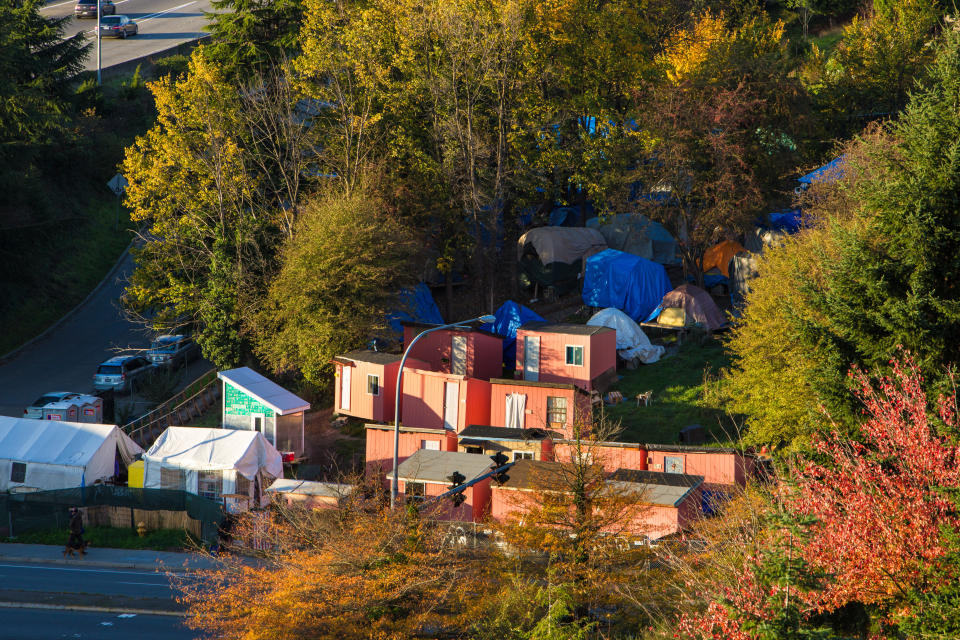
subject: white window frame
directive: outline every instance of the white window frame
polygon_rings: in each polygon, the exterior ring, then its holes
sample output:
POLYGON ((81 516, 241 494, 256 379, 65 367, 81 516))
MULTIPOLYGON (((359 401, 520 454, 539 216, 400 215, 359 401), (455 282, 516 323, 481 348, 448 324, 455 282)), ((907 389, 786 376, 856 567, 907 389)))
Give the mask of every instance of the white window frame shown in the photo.
POLYGON ((426 450, 437 451, 441 451, 440 442, 436 440, 421 440, 421 449, 426 450))
POLYGON ((214 470, 212 471, 198 471, 198 495, 215 501, 219 501, 223 493, 223 470, 214 470), (206 489, 213 489, 212 491, 206 489))
MULTIPOLYGON (((575 366, 580 367, 584 366, 584 362, 585 350, 583 345, 574 345, 565 345, 565 362, 566 366, 575 366), (578 349, 580 353, 580 363, 578 364, 575 362, 570 362, 568 357, 570 348, 574 350, 574 357, 578 349)), ((573 358, 576 360, 576 357, 573 358)))
POLYGON ((534 460, 534 452, 526 450, 512 450, 513 457, 513 461, 515 462, 522 459, 534 460))
POLYGON ((568 423, 567 417, 568 419, 569 404, 567 396, 547 396, 547 410, 546 408, 547 425, 550 426, 556 424, 564 426, 568 423), (551 399, 563 400, 563 421, 556 421, 551 419, 551 413, 559 413, 560 409, 555 408, 551 410, 550 403, 551 399))
POLYGON ((367 385, 366 389, 368 395, 379 397, 381 394, 380 376, 376 374, 367 374, 367 385), (370 384, 371 378, 376 379, 376 393, 370 393, 370 384))
POLYGON ((266 436, 266 430, 267 426, 266 421, 266 415, 263 413, 250 413, 250 430, 257 431, 256 426, 256 419, 260 417, 261 423, 261 428, 260 432, 266 436))

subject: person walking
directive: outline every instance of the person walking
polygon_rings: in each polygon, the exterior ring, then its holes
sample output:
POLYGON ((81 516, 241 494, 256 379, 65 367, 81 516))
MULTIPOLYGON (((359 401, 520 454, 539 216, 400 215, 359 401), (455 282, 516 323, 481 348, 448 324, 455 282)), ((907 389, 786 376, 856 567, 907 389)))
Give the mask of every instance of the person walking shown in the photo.
POLYGON ((67 544, 67 552, 77 551, 82 555, 86 555, 85 545, 83 539, 84 530, 81 511, 75 507, 71 507, 69 511, 70 514, 69 527, 70 536, 67 544))

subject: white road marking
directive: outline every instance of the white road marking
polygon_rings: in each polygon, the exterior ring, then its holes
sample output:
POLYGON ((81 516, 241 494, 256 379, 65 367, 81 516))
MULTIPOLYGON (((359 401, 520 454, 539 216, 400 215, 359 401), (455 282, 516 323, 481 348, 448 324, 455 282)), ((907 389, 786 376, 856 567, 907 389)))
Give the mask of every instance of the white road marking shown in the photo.
POLYGON ((120 614, 116 617, 121 618, 131 618, 136 617, 137 614, 129 613, 123 613, 125 614, 120 614))
POLYGON ((139 24, 164 14, 184 8, 191 5, 196 4, 198 0, 193 0, 189 2, 155 13, 143 18, 139 18, 134 21, 139 24))
MULTIPOLYGON (((75 5, 77 0, 68 0, 67 2, 63 2, 53 5, 49 5, 45 6, 40 9, 41 11, 67 5, 75 5)), ((116 5, 129 1, 130 0, 117 0, 113 3, 116 5)))
POLYGON ((167 583, 156 583, 134 582, 129 582, 117 581, 116 584, 137 585, 144 585, 151 586, 164 587, 168 586, 167 583))
POLYGON ((66 571, 81 572, 100 573, 121 574, 138 575, 143 576, 146 572, 138 571, 127 571, 103 569, 88 569, 61 567, 49 567, 29 565, 0 564, 0 567, 26 569, 50 570, 55 571, 66 571))

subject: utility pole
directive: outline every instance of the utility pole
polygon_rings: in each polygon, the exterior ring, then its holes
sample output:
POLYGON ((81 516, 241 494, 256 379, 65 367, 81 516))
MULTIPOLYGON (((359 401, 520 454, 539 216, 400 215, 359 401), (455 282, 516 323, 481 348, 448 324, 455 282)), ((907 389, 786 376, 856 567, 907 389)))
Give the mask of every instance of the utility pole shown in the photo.
POLYGON ((97 0, 97 23, 96 30, 97 52, 97 85, 101 86, 101 14, 102 0, 97 0))

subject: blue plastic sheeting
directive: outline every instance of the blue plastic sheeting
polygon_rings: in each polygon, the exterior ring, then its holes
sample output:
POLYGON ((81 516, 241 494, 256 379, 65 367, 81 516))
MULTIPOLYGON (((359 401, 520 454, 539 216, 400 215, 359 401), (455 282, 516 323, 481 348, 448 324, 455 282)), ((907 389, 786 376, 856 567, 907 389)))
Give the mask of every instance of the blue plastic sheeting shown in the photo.
POLYGON ((799 178, 798 180, 801 184, 808 185, 818 182, 833 183, 844 175, 843 165, 845 160, 845 155, 841 155, 830 162, 799 178))
POLYGON ((480 328, 504 337, 503 346, 503 358, 504 364, 511 368, 515 365, 517 329, 524 324, 531 322, 546 320, 535 312, 513 301, 506 301, 494 314, 496 320, 493 324, 488 323, 482 324, 480 328))
MULTIPOLYGON (((708 290, 718 285, 725 285, 729 286, 729 279, 725 276, 719 273, 704 273, 704 289, 708 290)), ((689 282, 693 283, 695 280, 691 274, 685 279, 689 282)))
POLYGON ((403 329, 401 322, 406 321, 415 321, 433 324, 443 324, 443 318, 428 287, 423 283, 419 283, 415 288, 402 290, 398 296, 400 309, 388 314, 387 320, 392 330, 401 334, 403 329))
POLYGON ((803 214, 801 209, 793 209, 778 212, 774 212, 767 215, 769 222, 761 220, 758 224, 759 227, 776 231, 781 231, 788 234, 793 234, 800 230, 804 225, 803 214))
POLYGON ((655 262, 634 255, 611 249, 607 249, 587 259, 582 297, 585 305, 603 308, 614 307, 623 311, 633 319, 639 321, 645 320, 652 310, 659 305, 664 295, 673 289, 663 266, 655 262))

